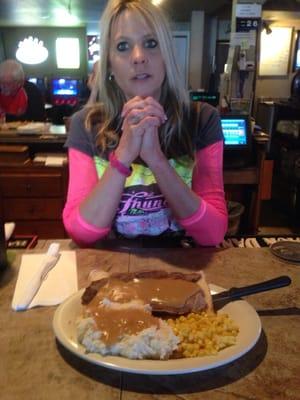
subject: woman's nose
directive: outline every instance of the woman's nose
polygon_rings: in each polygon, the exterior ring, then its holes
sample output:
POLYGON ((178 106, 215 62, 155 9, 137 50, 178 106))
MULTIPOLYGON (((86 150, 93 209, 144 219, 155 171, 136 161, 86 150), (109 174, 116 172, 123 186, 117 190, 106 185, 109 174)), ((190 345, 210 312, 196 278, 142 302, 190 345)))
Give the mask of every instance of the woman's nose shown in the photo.
POLYGON ((133 63, 136 64, 143 64, 147 62, 147 59, 146 54, 142 46, 137 45, 135 46, 134 46, 132 55, 133 63))

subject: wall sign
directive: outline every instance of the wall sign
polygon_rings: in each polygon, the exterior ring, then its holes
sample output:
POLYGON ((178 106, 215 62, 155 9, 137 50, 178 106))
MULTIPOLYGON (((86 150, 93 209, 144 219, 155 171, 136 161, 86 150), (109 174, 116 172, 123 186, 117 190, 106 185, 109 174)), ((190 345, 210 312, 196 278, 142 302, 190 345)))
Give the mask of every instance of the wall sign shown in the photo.
POLYGON ((34 37, 30 36, 26 38, 18 43, 18 48, 16 52, 16 57, 18 61, 25 64, 29 64, 33 65, 43 63, 48 57, 48 51, 43 42, 37 38, 32 38, 34 37))
POLYGON ((241 18, 260 18, 262 9, 262 5, 260 4, 242 4, 242 3, 236 5, 236 17, 241 18))
POLYGON ((272 34, 267 34, 264 29, 261 33, 260 58, 259 69, 259 76, 283 76, 288 74, 288 70, 290 54, 292 33, 292 28, 286 27, 272 27, 272 34))
POLYGON ((260 18, 236 18, 236 31, 239 32, 248 32, 252 30, 258 30, 258 29, 260 25, 260 18))

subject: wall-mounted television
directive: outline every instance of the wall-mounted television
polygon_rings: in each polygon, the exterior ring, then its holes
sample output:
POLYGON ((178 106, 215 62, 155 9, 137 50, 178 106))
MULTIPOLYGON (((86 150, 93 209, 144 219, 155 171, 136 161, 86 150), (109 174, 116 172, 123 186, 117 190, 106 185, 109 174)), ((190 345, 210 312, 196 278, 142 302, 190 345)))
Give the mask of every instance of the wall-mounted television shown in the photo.
POLYGON ((77 79, 69 78, 53 78, 51 81, 51 94, 54 96, 78 96, 79 94, 79 82, 77 79))
POLYGON ((67 77, 55 77, 50 80, 50 95, 52 104, 57 105, 76 105, 78 102, 80 94, 80 80, 78 79, 67 77))

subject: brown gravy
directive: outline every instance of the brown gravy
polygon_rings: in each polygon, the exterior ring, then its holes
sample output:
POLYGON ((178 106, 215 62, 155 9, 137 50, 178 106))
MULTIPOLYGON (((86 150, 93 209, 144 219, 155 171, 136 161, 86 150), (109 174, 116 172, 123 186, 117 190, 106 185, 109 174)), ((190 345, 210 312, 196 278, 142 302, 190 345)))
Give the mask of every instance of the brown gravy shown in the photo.
POLYGON ((93 317, 99 330, 103 332, 102 339, 106 344, 112 344, 118 342, 119 338, 125 334, 132 335, 152 326, 158 327, 159 323, 159 319, 152 316, 150 312, 139 308, 113 309, 101 305, 100 302, 105 298, 113 302, 124 303, 139 299, 146 304, 165 304, 172 305, 176 307, 185 303, 186 299, 201 290, 196 283, 179 279, 156 279, 150 278, 138 279, 134 279, 128 282, 113 278, 111 278, 99 291, 86 308, 87 314, 93 317))
POLYGON ((186 299, 198 292, 200 288, 196 283, 180 279, 172 279, 168 278, 158 279, 151 278, 137 279, 127 282, 112 278, 99 291, 91 303, 95 302, 98 304, 102 299, 106 298, 114 302, 125 303, 138 298, 147 304, 166 304, 177 307, 185 303, 186 299))
POLYGON ((159 323, 158 318, 153 317, 150 312, 140 309, 134 308, 136 309, 129 308, 117 310, 102 306, 92 307, 89 304, 88 308, 91 315, 94 319, 98 328, 102 333, 101 339, 105 343, 109 345, 117 343, 122 336, 127 334, 132 335, 139 333, 139 332, 152 326, 158 327, 159 323))

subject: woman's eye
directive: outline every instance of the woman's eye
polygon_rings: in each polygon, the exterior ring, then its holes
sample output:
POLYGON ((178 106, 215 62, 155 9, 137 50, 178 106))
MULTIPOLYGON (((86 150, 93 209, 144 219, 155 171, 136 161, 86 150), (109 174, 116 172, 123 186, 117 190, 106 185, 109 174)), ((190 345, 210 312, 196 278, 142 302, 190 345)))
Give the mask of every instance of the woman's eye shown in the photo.
POLYGON ((117 44, 117 50, 122 52, 123 51, 127 50, 129 47, 128 43, 124 41, 117 44))
POLYGON ((148 48, 153 48, 157 47, 158 43, 157 40, 153 39, 148 39, 145 43, 145 47, 148 48))

